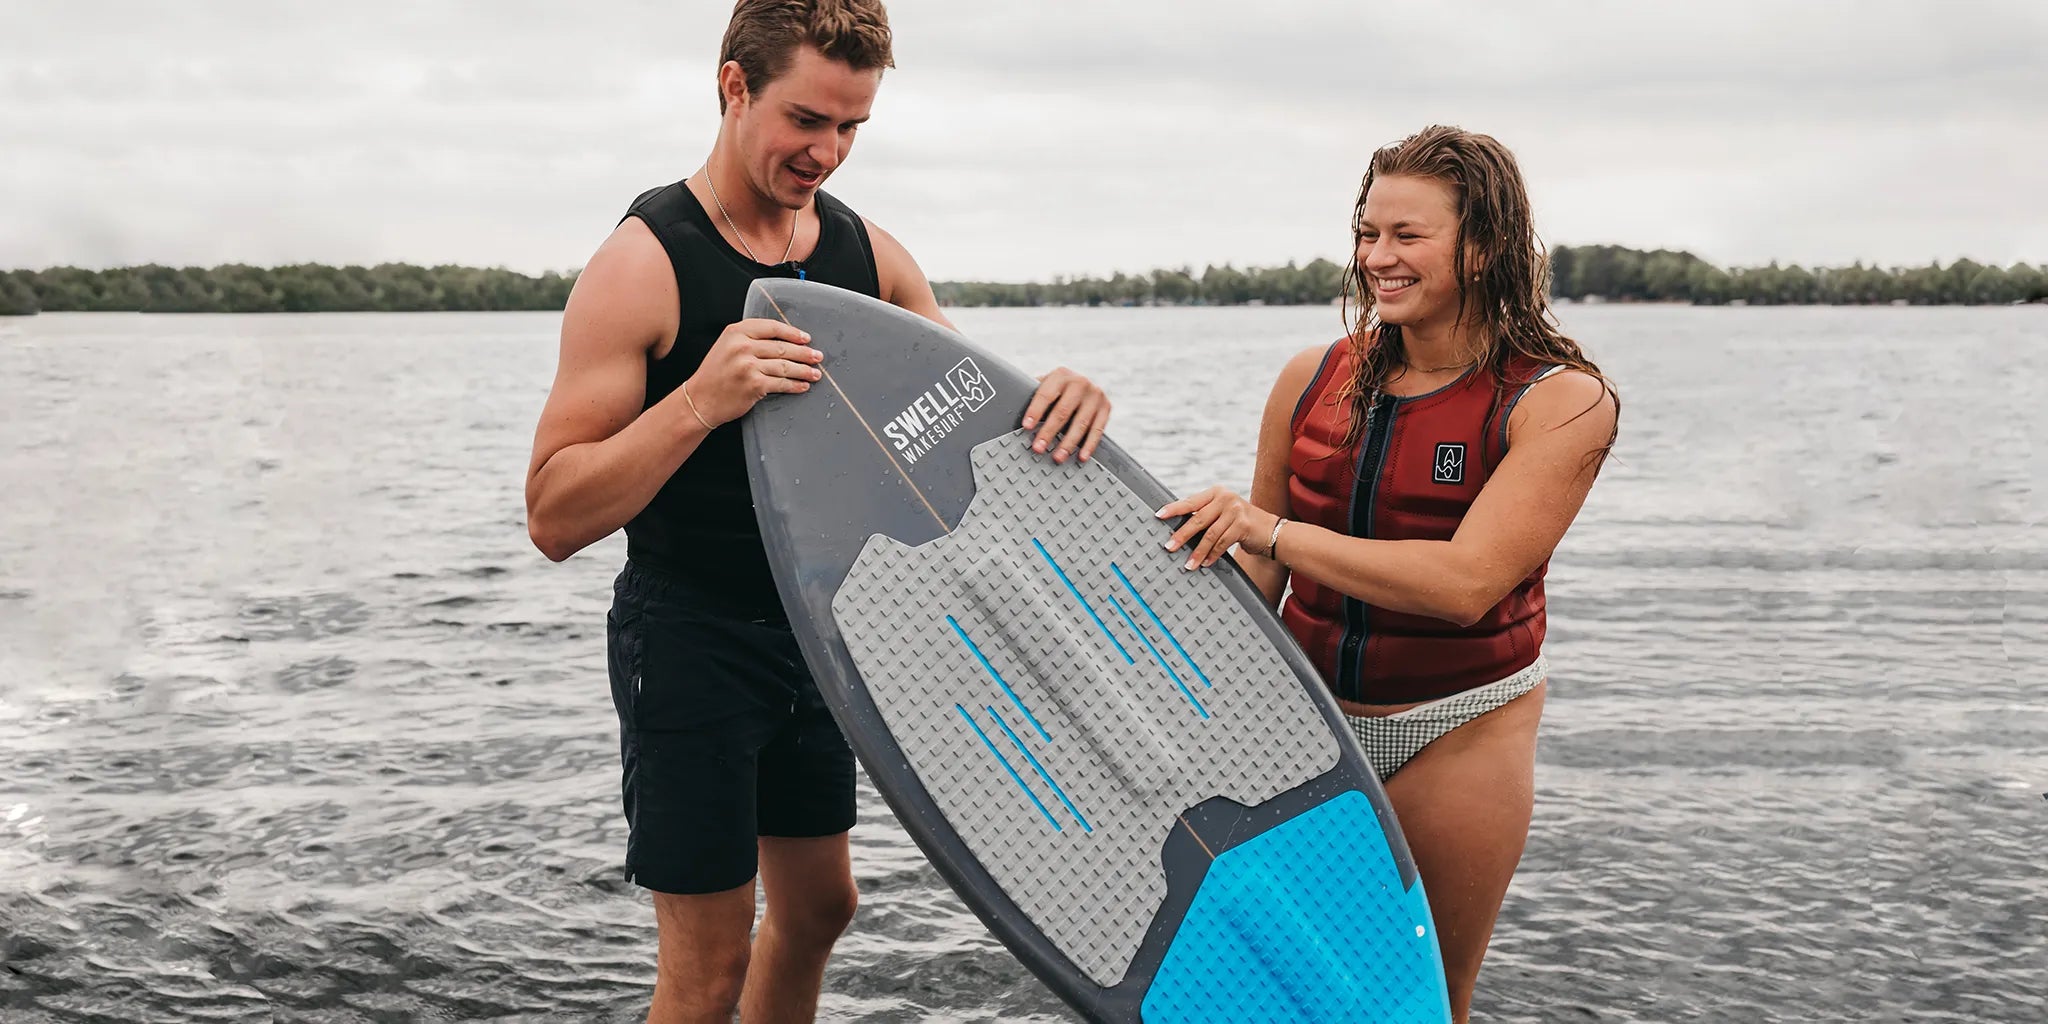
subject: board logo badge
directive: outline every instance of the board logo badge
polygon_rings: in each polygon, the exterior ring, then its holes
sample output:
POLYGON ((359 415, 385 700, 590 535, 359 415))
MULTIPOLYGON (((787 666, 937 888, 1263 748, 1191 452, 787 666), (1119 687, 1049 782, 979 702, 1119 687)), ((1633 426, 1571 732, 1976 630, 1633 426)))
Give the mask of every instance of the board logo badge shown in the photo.
POLYGON ((884 424, 883 431, 897 451, 912 465, 957 429, 969 413, 979 410, 995 397, 995 388, 970 356, 962 359, 884 424))
POLYGON ((1463 443, 1440 443, 1436 445, 1433 469, 1433 483, 1456 485, 1464 483, 1466 448, 1463 443))
POLYGON ((993 388, 972 358, 964 358, 947 373, 946 378, 953 386, 955 392, 964 400, 969 411, 978 411, 994 396, 993 388))

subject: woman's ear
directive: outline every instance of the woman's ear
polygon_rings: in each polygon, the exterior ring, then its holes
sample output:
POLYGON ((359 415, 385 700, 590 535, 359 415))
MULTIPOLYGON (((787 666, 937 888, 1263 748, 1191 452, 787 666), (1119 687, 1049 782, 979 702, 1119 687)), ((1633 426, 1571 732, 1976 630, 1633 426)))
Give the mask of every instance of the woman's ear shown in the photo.
POLYGON ((1470 280, 1476 282, 1484 273, 1488 266, 1487 256, 1475 245, 1468 242, 1465 247, 1465 257, 1464 262, 1467 275, 1470 280))

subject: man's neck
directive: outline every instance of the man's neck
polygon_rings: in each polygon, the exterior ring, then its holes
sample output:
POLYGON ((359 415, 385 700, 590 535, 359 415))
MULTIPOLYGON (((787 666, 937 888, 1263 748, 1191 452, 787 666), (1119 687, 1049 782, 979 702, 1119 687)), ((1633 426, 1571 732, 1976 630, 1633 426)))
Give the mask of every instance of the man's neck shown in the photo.
POLYGON ((708 157, 699 176, 707 179, 706 191, 713 195, 715 214, 722 205, 722 217, 729 218, 732 229, 754 238, 761 238, 789 232, 798 213, 776 203, 759 193, 752 185, 735 151, 729 148, 722 137, 708 157))

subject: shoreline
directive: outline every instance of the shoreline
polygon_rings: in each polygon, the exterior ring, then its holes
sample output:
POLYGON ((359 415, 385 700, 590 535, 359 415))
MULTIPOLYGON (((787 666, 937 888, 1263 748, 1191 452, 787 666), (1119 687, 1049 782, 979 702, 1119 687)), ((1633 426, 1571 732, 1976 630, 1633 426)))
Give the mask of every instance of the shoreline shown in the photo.
MULTIPOLYGON (((560 314, 561 309, 505 308, 501 309, 419 309, 397 310, 369 309, 277 310, 56 310, 0 314, 0 325, 45 317, 187 316, 200 317, 404 316, 458 314, 560 314)), ((2048 299, 1991 304, 1962 302, 1928 303, 1891 302, 1887 303, 1748 303, 1744 302, 1704 303, 1629 300, 1587 301, 1560 300, 1554 303, 1554 308, 1598 307, 1743 310, 1748 309, 1992 309, 2036 307, 2048 310, 2048 299)), ((1116 309, 1120 310, 1329 308, 1329 303, 1041 303, 1033 305, 999 303, 977 304, 940 302, 941 309, 1116 309)))
MULTIPOLYGON (((563 310, 581 270, 528 274, 500 267, 384 263, 373 266, 304 263, 270 267, 236 264, 178 267, 154 264, 93 270, 67 266, 0 271, 0 317, 52 312, 225 313, 503 312, 563 310)), ((2048 303, 2048 271, 2023 262, 2006 267, 1964 259, 1915 267, 1769 265, 1723 269, 1684 251, 1558 245, 1548 250, 1544 284, 1554 305, 1831 306, 1996 306, 2048 303)), ((1326 258, 1275 266, 1185 265, 1130 274, 1055 276, 1050 282, 932 281, 938 304, 948 307, 1328 306, 1342 303, 1351 269, 1326 258)))

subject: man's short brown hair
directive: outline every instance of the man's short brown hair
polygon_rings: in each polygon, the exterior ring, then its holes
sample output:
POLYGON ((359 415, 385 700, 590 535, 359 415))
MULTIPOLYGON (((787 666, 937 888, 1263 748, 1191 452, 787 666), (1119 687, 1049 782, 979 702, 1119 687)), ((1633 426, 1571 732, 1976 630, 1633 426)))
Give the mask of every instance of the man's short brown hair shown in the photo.
MULTIPOLYGON (((891 32, 882 0, 737 0, 721 49, 720 66, 737 61, 743 73, 749 93, 757 96, 764 87, 785 72, 799 45, 811 44, 825 56, 864 71, 894 67, 891 32)), ((721 88, 719 96, 721 114, 727 105, 721 88)))

